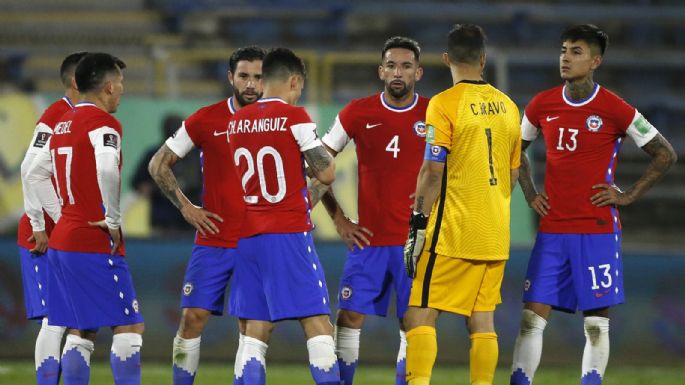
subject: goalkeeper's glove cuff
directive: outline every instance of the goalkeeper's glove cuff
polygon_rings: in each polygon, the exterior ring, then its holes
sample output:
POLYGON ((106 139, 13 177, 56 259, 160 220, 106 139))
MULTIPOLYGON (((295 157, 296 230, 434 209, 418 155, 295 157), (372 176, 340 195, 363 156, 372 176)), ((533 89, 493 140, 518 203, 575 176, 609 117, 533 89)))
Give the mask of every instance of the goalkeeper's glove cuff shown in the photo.
POLYGON ((427 216, 420 212, 414 211, 413 212, 410 219, 410 227, 414 229, 421 230, 426 229, 428 220, 427 216))

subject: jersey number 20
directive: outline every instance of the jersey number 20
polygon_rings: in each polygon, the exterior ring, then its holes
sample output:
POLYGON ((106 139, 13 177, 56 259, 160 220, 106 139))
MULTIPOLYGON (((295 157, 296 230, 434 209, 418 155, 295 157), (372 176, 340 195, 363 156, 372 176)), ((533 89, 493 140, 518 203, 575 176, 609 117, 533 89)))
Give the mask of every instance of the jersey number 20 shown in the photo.
MULTIPOLYGON (((277 203, 284 199, 286 192, 286 182, 282 157, 276 149, 270 146, 264 146, 256 153, 256 161, 257 165, 256 169, 260 187, 261 194, 269 203, 277 203), (264 166, 264 160, 267 155, 273 158, 275 165, 278 188, 276 194, 270 194, 267 190, 264 166)), ((255 175, 255 159, 248 149, 241 147, 236 150, 234 154, 234 162, 237 167, 240 166, 241 158, 245 159, 247 165, 247 169, 242 178, 242 186, 244 191, 247 192, 247 183, 255 175)), ((243 198, 247 204, 256 204, 258 201, 258 197, 253 195, 247 195, 243 198)))

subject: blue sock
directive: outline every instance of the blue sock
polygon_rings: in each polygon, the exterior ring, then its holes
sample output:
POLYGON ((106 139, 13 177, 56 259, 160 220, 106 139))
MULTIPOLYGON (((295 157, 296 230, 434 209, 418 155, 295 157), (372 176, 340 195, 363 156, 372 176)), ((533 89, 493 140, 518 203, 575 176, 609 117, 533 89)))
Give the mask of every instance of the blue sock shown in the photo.
POLYGON ((239 349, 236 359, 234 371, 234 385, 266 385, 266 365, 265 356, 268 346, 267 344, 255 338, 244 336, 243 335, 241 345, 243 349, 239 349))
POLYGON ((189 372, 173 364, 172 366, 173 376, 173 385, 190 385, 194 384, 195 374, 189 372))
POLYGON ((358 362, 357 360, 356 360, 349 364, 345 363, 340 357, 337 361, 338 365, 340 374, 341 385, 352 385, 354 376, 358 362))
POLYGON ((66 341, 64 351, 61 362, 62 372, 62 376, 64 385, 86 385, 89 383, 90 371, 90 355, 93 350, 93 342, 81 338, 75 335, 68 335, 66 341))
POLYGON ((332 336, 328 335, 318 335, 307 340, 307 345, 309 356, 309 366, 312 377, 317 385, 341 385, 341 375, 335 351, 335 344, 332 336))
POLYGON ((60 377, 60 362, 53 357, 49 357, 41 362, 40 366, 36 370, 36 381, 37 385, 58 385, 60 377))
POLYGON ((510 381, 510 385, 531 385, 530 379, 527 377, 521 368, 519 368, 511 374, 510 381))
POLYGON ((396 367, 396 385, 407 385, 406 378, 406 358, 397 362, 396 367))
POLYGON ((599 373, 595 370, 585 374, 581 377, 581 385, 601 385, 602 383, 602 378, 599 373))
POLYGON ((115 385, 140 385, 141 381, 141 360, 140 349, 142 345, 142 335, 135 333, 120 333, 114 335, 110 357, 110 362, 115 385))

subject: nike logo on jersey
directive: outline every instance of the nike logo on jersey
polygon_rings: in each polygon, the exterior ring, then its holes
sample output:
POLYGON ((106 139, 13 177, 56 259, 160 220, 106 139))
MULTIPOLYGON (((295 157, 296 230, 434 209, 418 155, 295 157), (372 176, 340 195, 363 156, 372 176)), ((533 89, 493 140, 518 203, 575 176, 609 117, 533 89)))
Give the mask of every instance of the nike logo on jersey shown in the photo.
POLYGON ((559 118, 559 116, 555 116, 553 117, 547 116, 546 119, 547 122, 550 122, 559 118))
POLYGON ((369 129, 382 125, 382 123, 372 124, 367 123, 366 125, 366 129, 369 129))
POLYGON ((214 136, 218 136, 227 134, 229 132, 227 131, 220 132, 214 131, 214 132, 214 136))

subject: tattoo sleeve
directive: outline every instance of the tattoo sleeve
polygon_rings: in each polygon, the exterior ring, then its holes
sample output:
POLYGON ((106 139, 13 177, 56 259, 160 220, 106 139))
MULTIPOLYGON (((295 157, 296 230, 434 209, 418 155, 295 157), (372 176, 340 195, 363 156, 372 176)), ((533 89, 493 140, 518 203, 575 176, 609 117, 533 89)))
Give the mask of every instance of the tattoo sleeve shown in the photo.
POLYGON ((177 195, 177 191, 182 196, 184 196, 180 189, 176 178, 171 168, 178 160, 178 156, 165 145, 163 145, 152 158, 148 166, 148 171, 165 196, 179 209, 181 209, 182 205, 181 201, 177 195))
MULTIPOLYGON (((326 196, 332 195, 332 191, 329 190, 330 186, 322 183, 316 178, 312 178, 308 187, 309 192, 311 200, 311 206, 314 207, 321 200, 324 205, 329 213, 330 214, 329 206, 330 202, 327 202, 326 196)), ((337 202, 334 203, 337 205, 337 202)))
POLYGON ((650 155, 651 161, 642 175, 625 193, 629 197, 631 202, 643 195, 646 192, 659 180, 660 180, 677 160, 677 156, 671 145, 660 133, 641 148, 650 155))
MULTIPOLYGON (((530 166, 530 162, 526 152, 526 150, 532 142, 523 140, 522 142, 521 155, 521 160, 520 164, 518 180, 527 202, 531 202, 535 197, 538 193, 536 188, 534 182, 530 166)), ((514 185, 515 181, 512 181, 512 185, 514 185)))
POLYGON ((329 154, 323 146, 318 146, 311 149, 304 151, 303 154, 306 160, 309 167, 309 171, 315 176, 320 172, 326 169, 331 165, 332 159, 331 155, 329 154))

